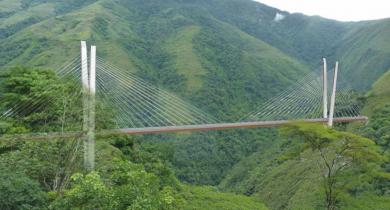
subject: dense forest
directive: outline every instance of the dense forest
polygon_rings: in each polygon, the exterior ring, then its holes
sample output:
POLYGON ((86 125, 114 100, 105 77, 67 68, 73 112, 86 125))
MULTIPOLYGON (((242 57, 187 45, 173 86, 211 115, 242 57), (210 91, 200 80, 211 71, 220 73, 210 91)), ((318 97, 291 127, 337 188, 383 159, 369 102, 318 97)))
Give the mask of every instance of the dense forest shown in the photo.
MULTIPOLYGON (((72 131, 81 129, 81 100, 73 95, 80 87, 78 80, 60 77, 55 73, 62 64, 79 55, 79 41, 84 40, 97 45, 99 57, 181 97, 224 122, 233 122, 310 72, 320 68, 321 57, 328 57, 331 62, 339 59, 341 78, 356 91, 362 106, 361 113, 370 118, 366 124, 341 124, 330 130, 322 126, 297 123, 278 129, 255 129, 155 135, 115 136, 98 138, 96 148, 96 170, 88 173, 83 167, 82 141, 78 138, 47 141, 0 141, 0 209, 252 209, 389 209, 390 205, 390 116, 390 35, 390 19, 348 23, 297 14, 292 14, 249 0, 90 0, 86 1, 44 0, 0 0, 0 110, 3 114, 15 104, 30 104, 37 97, 41 98, 38 110, 20 109, 16 114, 20 117, 0 120, 1 135, 58 131, 72 131), (284 19, 276 21, 275 14, 282 14, 284 19)), ((97 107, 97 129, 109 127, 116 112, 103 104, 97 107)))

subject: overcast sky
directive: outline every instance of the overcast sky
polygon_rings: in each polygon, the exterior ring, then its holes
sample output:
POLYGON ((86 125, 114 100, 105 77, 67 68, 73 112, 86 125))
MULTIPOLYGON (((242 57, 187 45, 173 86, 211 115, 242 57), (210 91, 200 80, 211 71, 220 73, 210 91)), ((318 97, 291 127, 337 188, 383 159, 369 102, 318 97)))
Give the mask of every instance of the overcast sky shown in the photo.
POLYGON ((307 15, 317 15, 328 18, 343 21, 351 21, 368 20, 384 18, 390 17, 390 0, 255 0, 273 7, 290 12, 298 12, 303 13, 307 15))

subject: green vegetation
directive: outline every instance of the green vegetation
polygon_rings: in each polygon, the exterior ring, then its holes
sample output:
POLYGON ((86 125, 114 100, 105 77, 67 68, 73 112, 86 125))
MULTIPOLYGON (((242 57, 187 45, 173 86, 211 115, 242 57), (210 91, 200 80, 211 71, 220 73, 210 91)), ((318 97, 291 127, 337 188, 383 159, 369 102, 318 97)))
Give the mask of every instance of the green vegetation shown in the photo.
MULTIPOLYGON (((263 148, 242 160, 232 168, 227 175, 221 182, 220 187, 225 190, 251 195, 261 198, 271 209, 315 209, 324 208, 325 192, 320 184, 323 180, 319 174, 322 174, 317 165, 323 161, 312 151, 295 142, 288 139, 278 137, 274 137, 268 140, 268 147, 263 148)), ((368 93, 364 103, 363 114, 368 116, 370 119, 366 125, 356 125, 350 126, 349 130, 372 139, 378 149, 376 149, 385 159, 383 164, 374 164, 375 170, 369 170, 363 173, 362 171, 346 172, 350 175, 343 176, 343 179, 355 182, 345 186, 349 187, 354 186, 354 190, 347 190, 348 193, 342 192, 339 196, 340 201, 338 203, 341 209, 387 209, 389 205, 389 183, 388 178, 373 178, 377 175, 369 175, 381 166, 383 171, 389 173, 389 157, 388 149, 389 123, 390 121, 388 108, 390 100, 389 95, 389 73, 385 73, 373 86, 372 90, 368 93), (358 182, 359 186, 354 185, 358 182)), ((303 132, 299 136, 305 136, 310 133, 303 132)), ((376 161, 371 161, 367 163, 373 164, 376 161)), ((342 147, 336 147, 335 152, 342 147)), ((319 140, 325 141, 328 137, 319 140)), ((291 130, 298 132, 298 129, 291 130)))
POLYGON ((1 208, 5 210, 18 209, 25 210, 36 209, 40 209, 47 205, 48 197, 46 193, 42 189, 37 181, 32 179, 23 173, 19 172, 12 171, 5 166, 1 165, 0 167, 1 171, 0 176, 0 204, 1 208))
POLYGON ((388 159, 380 153, 377 145, 372 141, 349 133, 330 130, 320 125, 312 125, 308 124, 298 125, 293 124, 282 129, 285 136, 276 137, 268 148, 261 149, 234 166, 219 186, 223 189, 257 197, 272 209, 332 209, 336 207, 342 209, 352 209, 356 205, 362 205, 366 208, 380 209, 387 204, 390 198, 382 194, 383 184, 389 181, 389 174, 380 167, 388 159), (372 202, 365 205, 359 199, 371 197, 379 202, 373 204, 372 202))
POLYGON ((53 71, 45 70, 41 70, 22 67, 15 67, 3 72, 2 79, 1 94, 1 109, 4 114, 11 108, 18 105, 11 113, 20 117, 20 118, 7 122, 2 129, 2 133, 17 133, 22 131, 27 132, 46 132, 61 128, 63 131, 66 127, 71 131, 81 118, 74 113, 77 113, 76 107, 81 104, 79 98, 73 96, 75 91, 74 87, 75 81, 70 80, 66 83, 61 83, 53 71), (52 125, 48 128, 47 121, 56 121, 58 125, 52 125), (34 105, 34 110, 29 106, 34 105), (73 126, 68 126, 68 122, 73 126), (67 113, 65 116, 63 113, 67 113))
MULTIPOLYGON (((319 68, 321 57, 328 57, 330 62, 340 59, 342 77, 357 90, 365 91, 390 67, 389 20, 385 20, 345 23, 297 14, 289 14, 250 0, 131 0, 87 0, 0 0, 0 62, 1 72, 0 91, 1 111, 6 111, 16 103, 30 104, 33 97, 43 98, 38 110, 19 109, 16 113, 22 117, 0 121, 0 134, 77 130, 81 127, 80 113, 81 101, 73 95, 78 83, 70 78, 64 83, 50 69, 56 69, 79 54, 79 39, 98 45, 98 56, 159 86, 174 92, 223 121, 235 121, 315 68, 319 68), (286 19, 278 22, 273 20, 277 12, 284 14, 286 19), (35 68, 14 67, 21 64, 35 68)), ((97 171, 87 174, 81 168, 82 152, 80 139, 56 140, 48 142, 0 142, 0 209, 41 209, 47 206, 53 209, 264 209, 263 202, 271 209, 321 209, 326 207, 325 198, 329 195, 329 203, 342 209, 389 209, 389 181, 381 172, 390 172, 389 156, 390 138, 390 81, 388 72, 377 81, 365 99, 364 114, 371 118, 368 124, 348 127, 349 131, 365 136, 373 141, 345 133, 317 127, 307 130, 293 129, 300 137, 280 136, 275 129, 249 130, 236 130, 217 132, 138 136, 130 138, 115 138, 101 139, 97 144, 97 171), (371 157, 360 154, 358 163, 324 178, 324 160, 318 153, 325 148, 327 156, 341 155, 343 161, 349 161, 350 154, 340 153, 340 149, 349 137, 379 153, 380 158, 364 159, 371 157), (314 132, 317 141, 326 141, 317 148, 308 141, 314 132), (180 183, 210 185, 215 187, 193 187, 180 183), (336 188, 337 195, 330 193, 329 186, 336 188), (333 184, 324 188, 324 179, 333 184), (244 195, 218 192, 222 190, 244 195), (18 176, 10 176, 11 172, 18 176)), ((109 127, 116 111, 99 104, 97 129, 109 127)))
POLYGON ((146 172, 142 165, 138 165, 123 161, 118 161, 114 160, 111 166, 107 166, 103 168, 104 172, 102 177, 98 172, 92 172, 86 175, 76 174, 72 176, 73 183, 71 188, 65 191, 63 196, 60 196, 54 200, 49 209, 139 209, 146 209, 150 210, 159 209, 180 209, 182 200, 176 194, 178 191, 170 186, 163 186, 167 183, 162 182, 155 174, 146 172))
POLYGON ((254 210, 266 210, 265 205, 260 202, 255 200, 255 199, 240 195, 236 195, 231 193, 221 193, 212 187, 185 186, 184 191, 184 198, 187 200, 188 204, 184 209, 189 210, 212 210, 216 209, 233 210, 245 210, 249 209, 254 210))
POLYGON ((390 145, 390 119, 389 115, 390 111, 390 88, 389 84, 390 78, 390 71, 389 71, 381 77, 373 86, 371 91, 367 95, 365 105, 362 111, 364 114, 370 117, 370 122, 362 127, 358 127, 354 126, 353 129, 356 132, 375 140, 377 144, 381 146, 384 153, 388 154, 388 150, 390 145))
POLYGON ((340 198, 345 191, 358 191, 355 187, 360 185, 362 181, 370 183, 374 178, 390 178, 390 175, 380 171, 380 165, 384 162, 385 158, 379 154, 378 150, 374 142, 368 139, 363 138, 349 133, 337 132, 324 128, 322 125, 316 126, 301 124, 303 125, 290 125, 285 127, 282 131, 286 134, 304 140, 306 144, 302 146, 309 148, 320 157, 319 167, 321 172, 319 175, 323 178, 323 186, 325 193, 325 199, 326 209, 331 210, 337 209, 340 198), (361 178, 358 182, 354 179, 350 179, 352 174, 366 173, 365 179, 361 178))
POLYGON ((176 36, 174 36, 169 40, 167 45, 172 49, 167 50, 174 53, 173 54, 176 58, 176 63, 175 67, 180 75, 184 75, 187 81, 187 89, 195 91, 202 87, 202 77, 207 73, 205 69, 203 69, 202 65, 199 60, 199 59, 195 54, 194 50, 193 41, 194 37, 200 32, 200 27, 194 26, 189 26, 188 28, 184 28, 183 30, 178 32, 176 36))
POLYGON ((372 88, 367 94, 366 104, 363 110, 364 114, 371 117, 373 115, 378 111, 383 108, 387 106, 390 102, 390 87, 389 83, 390 79, 390 70, 386 73, 380 78, 374 84, 372 88))
MULTIPOLYGON (((256 209, 265 209, 263 204, 245 196, 240 196, 212 191, 207 188, 197 188, 193 190, 183 186, 176 178, 166 162, 146 150, 139 150, 139 143, 135 140, 124 137, 113 137, 102 139, 96 143, 97 167, 96 171, 86 173, 81 165, 82 159, 82 146, 80 138, 61 140, 19 142, 1 140, 0 145, 0 208, 5 210, 12 209, 130 209, 138 210, 173 209, 204 209, 205 199, 223 200, 219 203, 214 201, 215 207, 236 205, 256 209), (209 195, 197 195, 196 192, 209 192, 209 195)), ((16 104, 30 104, 32 98, 38 96, 42 99, 38 109, 34 110, 26 109, 16 109, 13 113, 18 114, 1 121, 3 135, 24 132, 44 132, 60 129, 64 130, 77 128, 80 109, 79 98, 71 98, 77 88, 71 79, 66 82, 60 81, 53 71, 21 67, 15 67, 4 72, 0 85, 2 105, 1 109, 8 110, 16 104)), ((96 126, 103 128, 109 124, 111 116, 108 111, 104 116, 100 116, 101 122, 96 126)))

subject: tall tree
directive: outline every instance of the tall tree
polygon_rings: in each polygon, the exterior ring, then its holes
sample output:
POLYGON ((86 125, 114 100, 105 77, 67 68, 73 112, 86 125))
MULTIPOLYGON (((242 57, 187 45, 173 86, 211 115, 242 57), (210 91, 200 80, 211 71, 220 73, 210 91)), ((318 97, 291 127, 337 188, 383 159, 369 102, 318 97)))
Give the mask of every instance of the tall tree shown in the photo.
MULTIPOLYGON (((80 130, 81 121, 80 114, 81 109, 80 100, 77 96, 79 90, 72 79, 61 80, 52 70, 40 69, 25 67, 15 67, 2 71, 0 87, 1 94, 0 101, 2 113, 7 113, 7 117, 1 117, 1 134, 13 134, 56 131, 57 132, 80 130)), ((46 190, 63 190, 69 183, 71 174, 74 173, 78 166, 78 160, 80 156, 80 142, 76 139, 67 141, 54 139, 49 142, 27 142, 23 143, 14 141, 0 142, 0 146, 4 154, 0 158, 0 162, 5 162, 11 170, 19 169, 23 171, 32 178, 37 179, 46 190)))
POLYGON ((358 184, 355 179, 346 179, 347 176, 351 176, 356 172, 370 174, 366 179, 372 179, 379 176, 388 178, 388 174, 382 172, 380 165, 386 158, 379 153, 377 145, 369 139, 346 132, 342 132, 327 128, 322 125, 302 123, 297 124, 291 124, 281 129, 282 133, 295 139, 301 139, 304 143, 303 149, 310 149, 318 155, 320 161, 321 175, 323 178, 323 187, 325 194, 325 202, 327 210, 333 210, 337 209, 340 195, 348 190, 350 190, 358 184))

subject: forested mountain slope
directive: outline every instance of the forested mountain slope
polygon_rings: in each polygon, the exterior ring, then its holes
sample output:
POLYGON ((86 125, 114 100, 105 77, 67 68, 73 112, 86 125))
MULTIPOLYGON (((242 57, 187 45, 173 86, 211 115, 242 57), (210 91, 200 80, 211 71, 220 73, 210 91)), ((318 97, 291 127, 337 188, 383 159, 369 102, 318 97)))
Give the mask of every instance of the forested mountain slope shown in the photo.
MULTIPOLYGON (((35 66, 56 69, 63 63, 79 55, 79 41, 84 40, 97 45, 98 56, 119 67, 133 72, 157 86, 170 90, 223 121, 235 121, 267 99, 278 93, 309 72, 320 68, 321 57, 329 57, 330 67, 336 59, 341 61, 341 73, 356 90, 365 91, 390 68, 390 19, 349 23, 289 13, 249 0, 90 0, 84 1, 70 0, 0 0, 0 67, 5 69, 17 65, 35 66)), ((188 183, 217 185, 223 190, 252 195, 255 199, 219 193, 209 188, 185 188, 183 194, 195 207, 204 208, 205 193, 215 200, 234 203, 238 200, 248 201, 248 208, 258 204, 257 199, 263 200, 271 209, 313 209, 322 207, 319 169, 315 167, 319 157, 307 150, 298 157, 293 154, 298 146, 271 129, 259 130, 238 130, 190 134, 143 136, 133 138, 141 151, 150 153, 152 157, 159 156, 165 163, 143 157, 135 165, 120 167, 135 167, 140 176, 156 176, 164 180, 164 173, 168 174, 170 183, 162 186, 169 187, 176 181, 169 170, 165 170, 166 164, 171 166, 180 180, 188 183), (147 168, 147 173, 143 172, 143 167, 147 168)), ((364 111, 371 118, 369 123, 362 131, 364 135, 374 139, 386 151, 389 140, 387 131, 388 115, 388 73, 375 84, 368 97, 364 111)), ((363 180, 361 187, 352 193, 354 197, 343 197, 343 207, 353 209, 359 207, 380 209, 388 203, 387 197, 383 198, 377 194, 387 195, 385 183, 381 182, 376 186, 363 180)), ((100 183, 99 177, 81 177, 81 183, 90 179, 100 183)), ((159 188, 154 194, 167 193, 159 188)), ((30 151, 30 145, 26 145, 26 152, 30 151)), ((104 188, 104 192, 116 190, 104 188)))
MULTIPOLYGON (((306 151, 296 158, 297 149, 301 146, 281 136, 276 135, 268 140, 266 146, 261 148, 256 152, 249 156, 243 159, 230 170, 219 186, 222 189, 253 196, 261 198, 271 209, 316 209, 321 208, 322 179, 321 179, 318 165, 320 161, 313 151, 306 151)), ((364 98, 363 114, 369 117, 367 124, 356 124, 349 126, 349 131, 365 136, 373 140, 380 148, 380 152, 387 157, 387 162, 381 166, 385 171, 390 172, 389 162, 390 152, 390 70, 374 83, 371 89, 364 98)), ((386 180, 377 180, 372 183, 368 182, 354 192, 352 197, 343 197, 342 209, 387 209, 390 204, 389 189, 389 182, 386 180)), ((345 178, 351 180, 356 179, 351 175, 345 178)), ((363 183, 365 182, 362 178, 359 182, 363 183)), ((365 176, 360 173, 359 176, 365 176)))
POLYGON ((372 84, 380 78, 390 67, 390 60, 388 59, 390 55, 390 47, 388 43, 390 42, 390 19, 382 19, 384 20, 370 21, 350 24, 349 29, 342 37, 338 45, 336 53, 337 58, 341 61, 342 68, 348 76, 350 81, 356 81, 354 84, 354 88, 358 90, 369 90, 372 84))
MULTIPOLYGON (((204 9, 201 2, 185 1, 116 1, 101 0, 82 3, 69 2, 67 10, 59 11, 64 1, 51 1, 43 6, 44 1, 18 1, 24 2, 22 6, 14 2, 9 14, 2 19, 9 20, 17 16, 34 17, 35 21, 18 26, 18 21, 3 26, 4 31, 11 31, 0 40, 0 65, 12 66, 20 64, 56 68, 64 62, 79 55, 79 40, 85 39, 98 46, 98 55, 107 61, 127 70, 132 71, 156 85, 164 87, 184 97, 222 121, 235 121, 266 99, 279 92, 299 78, 309 72, 311 68, 280 50, 226 22, 215 17, 204 9), (26 13, 25 11, 38 6, 50 7, 50 13, 26 13), (14 26, 16 30, 9 30, 14 26)), ((238 160, 256 149, 252 135, 246 134, 245 140, 233 132, 180 137, 180 142, 175 148, 174 161, 178 176, 189 182, 216 184, 223 176, 238 160), (214 140, 230 139, 230 144, 218 143, 214 140), (192 139, 207 139, 207 143, 198 144, 192 139), (196 161, 196 166, 190 165, 196 161)))
POLYGON ((367 102, 363 110, 363 113, 371 117, 375 113, 376 113, 378 109, 384 108, 390 104, 390 70, 389 70, 381 77, 376 81, 372 87, 372 88, 367 94, 367 102))
MULTIPOLYGON (((365 105, 363 109, 362 108, 362 113, 369 116, 370 120, 366 125, 358 127, 354 126, 351 126, 351 129, 355 132, 368 137, 376 141, 378 145, 382 146, 383 153, 390 157, 390 105, 390 69, 387 73, 382 76, 379 80, 375 82, 371 90, 367 93, 365 105)), ((390 172, 390 167, 387 163, 386 167, 390 172)))
POLYGON ((331 61, 339 60, 341 63, 341 72, 351 79, 349 81, 355 89, 363 91, 370 89, 371 85, 390 67, 390 62, 386 58, 390 56, 390 51, 388 46, 390 30, 390 19, 356 22, 340 22, 315 16, 310 17, 300 14, 291 14, 253 1, 241 0, 233 0, 229 1, 219 0, 210 1, 203 0, 193 1, 196 6, 206 10, 216 18, 235 26, 249 34, 270 44, 271 45, 308 64, 312 67, 318 67, 322 57, 327 57, 331 61), (283 17, 278 20, 275 19, 277 13, 283 17))
MULTIPOLYGON (((313 68, 318 68, 322 57, 329 57, 331 61, 338 59, 342 65, 342 71, 350 77, 354 87, 360 90, 367 90, 375 80, 390 67, 386 59, 390 52, 387 46, 390 28, 388 19, 383 20, 352 23, 339 22, 318 17, 310 17, 299 14, 291 14, 250 0, 217 0, 207 1, 203 0, 189 1, 185 0, 153 1, 118 1, 92 0, 83 2, 54 0, 49 1, 37 0, 1 0, 0 16, 1 65, 14 65, 21 62, 35 61, 30 64, 53 66, 60 64, 69 56, 77 53, 78 45, 77 40, 83 39, 94 41, 99 47, 100 55, 121 66, 134 70, 146 71, 149 76, 156 78, 156 74, 164 70, 163 76, 166 82, 179 75, 185 78, 188 88, 184 91, 199 90, 209 68, 227 68, 218 63, 218 57, 206 57, 206 45, 222 56, 230 55, 236 63, 244 73, 257 72, 281 72, 280 66, 275 66, 275 59, 283 61, 286 56, 282 58, 262 49, 272 46, 313 68), (277 13, 284 17, 278 20, 275 19, 277 13), (200 39, 205 36, 210 40, 200 39), (220 45, 227 46, 222 50, 220 45), (266 47, 263 42, 269 43, 266 47)), ((280 62, 296 70, 296 63, 280 62)), ((293 79, 293 73, 289 72, 289 79, 293 79)), ((174 87, 179 89, 181 82, 174 87)), ((260 78, 269 77, 262 74, 260 78)))
MULTIPOLYGON (((309 68, 266 43, 253 37, 233 26, 219 20, 186 2, 176 1, 112 1, 101 0, 74 6, 75 9, 65 13, 56 13, 56 6, 60 7, 61 2, 54 1, 46 6, 51 13, 33 13, 24 15, 33 17, 36 21, 31 22, 31 26, 23 27, 18 27, 18 22, 3 25, 4 31, 10 31, 12 27, 17 27, 15 33, 5 34, 1 42, 1 56, 0 65, 14 65, 22 63, 32 65, 56 67, 66 60, 78 55, 78 40, 88 40, 98 46, 98 55, 108 61, 131 71, 135 71, 155 84, 164 86, 187 96, 195 102, 225 119, 232 119, 237 112, 248 110, 261 100, 268 97, 277 92, 300 76, 308 72, 309 68), (223 103, 227 97, 231 97, 229 103, 223 103), (230 112, 232 116, 223 116, 230 112), (214 107, 215 103, 223 106, 214 107), (210 96, 218 93, 218 97, 210 96), (250 104, 244 102, 251 100, 250 104)), ((26 9, 4 18, 4 22, 10 21, 13 17, 38 6, 45 7, 37 1, 33 1, 25 5, 26 9)))

